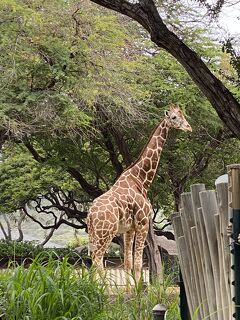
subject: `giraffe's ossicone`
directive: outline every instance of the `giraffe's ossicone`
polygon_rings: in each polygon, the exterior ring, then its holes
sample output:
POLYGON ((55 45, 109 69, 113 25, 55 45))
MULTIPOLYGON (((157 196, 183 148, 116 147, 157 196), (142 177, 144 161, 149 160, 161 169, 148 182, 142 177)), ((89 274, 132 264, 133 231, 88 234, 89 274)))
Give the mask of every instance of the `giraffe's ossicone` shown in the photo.
POLYGON ((160 156, 170 128, 174 128, 191 132, 191 127, 184 116, 178 105, 172 105, 163 118, 153 131, 137 160, 126 169, 110 189, 105 193, 94 200, 89 210, 87 221, 88 229, 90 240, 93 246, 93 254, 92 252, 93 265, 98 268, 103 268, 103 256, 110 245, 114 236, 119 233, 124 235, 124 269, 129 275, 133 269, 136 281, 138 282, 140 278, 142 266, 142 259, 144 244, 149 228, 149 219, 151 212, 151 205, 147 197, 147 191, 155 176, 159 162, 160 156))

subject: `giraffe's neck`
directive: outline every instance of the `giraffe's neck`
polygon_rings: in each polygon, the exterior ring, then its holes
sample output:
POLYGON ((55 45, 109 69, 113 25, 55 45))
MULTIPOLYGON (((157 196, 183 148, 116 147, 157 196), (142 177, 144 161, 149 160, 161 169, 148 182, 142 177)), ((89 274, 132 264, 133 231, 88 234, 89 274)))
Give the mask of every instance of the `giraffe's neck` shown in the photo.
POLYGON ((135 162, 129 169, 132 175, 136 177, 143 184, 143 188, 147 191, 155 176, 159 162, 160 156, 165 142, 168 134, 169 128, 168 124, 165 117, 157 126, 153 131, 150 137, 148 142, 143 149, 139 157, 135 162))

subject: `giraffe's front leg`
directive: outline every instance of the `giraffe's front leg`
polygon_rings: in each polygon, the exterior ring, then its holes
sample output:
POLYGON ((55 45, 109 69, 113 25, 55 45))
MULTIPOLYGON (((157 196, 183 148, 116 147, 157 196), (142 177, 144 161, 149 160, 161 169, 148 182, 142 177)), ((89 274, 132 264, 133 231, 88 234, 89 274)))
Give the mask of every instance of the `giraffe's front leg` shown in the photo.
POLYGON ((131 273, 133 266, 133 251, 132 253, 133 248, 133 244, 135 233, 134 229, 127 231, 124 235, 124 267, 126 280, 126 284, 127 292, 131 291, 130 290, 131 282, 131 273))
POLYGON ((136 283, 139 283, 141 276, 142 265, 143 259, 143 253, 144 245, 148 232, 149 224, 147 221, 147 223, 137 229, 135 239, 134 259, 134 271, 135 279, 136 283))

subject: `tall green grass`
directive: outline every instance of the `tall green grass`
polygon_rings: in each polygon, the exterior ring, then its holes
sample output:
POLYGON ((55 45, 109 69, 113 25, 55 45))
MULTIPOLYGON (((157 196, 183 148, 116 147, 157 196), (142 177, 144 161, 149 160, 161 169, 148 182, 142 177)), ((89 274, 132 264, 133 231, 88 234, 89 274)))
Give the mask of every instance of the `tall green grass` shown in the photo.
POLYGON ((163 282, 161 284, 158 279, 151 284, 145 287, 141 284, 132 288, 132 291, 130 295, 126 295, 123 290, 119 290, 119 288, 113 289, 114 296, 111 304, 109 303, 106 308, 106 314, 105 318, 98 318, 104 320, 152 320, 152 310, 155 305, 160 303, 165 305, 167 309, 167 320, 180 320, 178 295, 171 296, 167 293, 167 289, 171 284, 169 277, 165 277, 163 282))
POLYGON ((112 288, 110 295, 105 280, 97 280, 93 272, 89 272, 84 269, 80 270, 69 264, 66 257, 61 261, 57 261, 50 257, 48 261, 44 263, 40 256, 33 261, 33 262, 27 270, 22 266, 4 271, 0 271, 0 318, 3 320, 115 320, 152 320, 152 309, 156 303, 162 303, 166 305, 168 309, 167 320, 176 320, 180 319, 178 311, 178 302, 175 297, 170 299, 166 293, 166 289, 170 284, 167 278, 160 286, 159 280, 146 288, 140 285, 135 287, 131 293, 127 295, 124 291, 118 288, 112 288))
POLYGON ((83 272, 85 270, 77 271, 68 263, 66 258, 61 262, 55 260, 50 257, 47 263, 43 265, 40 256, 32 262, 28 270, 21 266, 17 267, 13 272, 9 271, 1 274, 1 299, 3 307, 1 313, 4 320, 23 320, 80 319, 94 319, 104 308, 107 298, 104 287, 100 286, 94 279, 92 273, 83 272))

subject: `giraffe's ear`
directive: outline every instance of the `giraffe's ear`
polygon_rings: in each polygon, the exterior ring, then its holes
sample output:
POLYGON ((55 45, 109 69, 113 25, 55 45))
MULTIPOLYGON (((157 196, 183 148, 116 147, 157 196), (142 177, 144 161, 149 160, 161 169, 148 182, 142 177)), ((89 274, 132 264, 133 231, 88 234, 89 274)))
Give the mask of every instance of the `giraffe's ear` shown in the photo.
POLYGON ((169 117, 169 111, 168 110, 164 110, 166 111, 164 112, 166 117, 169 117))

